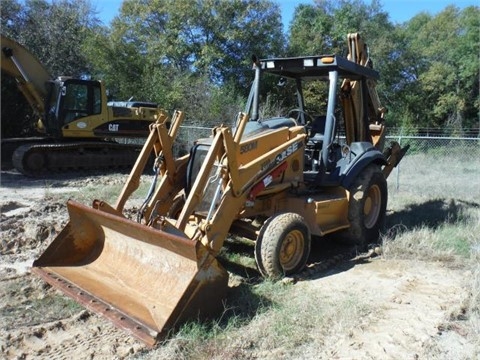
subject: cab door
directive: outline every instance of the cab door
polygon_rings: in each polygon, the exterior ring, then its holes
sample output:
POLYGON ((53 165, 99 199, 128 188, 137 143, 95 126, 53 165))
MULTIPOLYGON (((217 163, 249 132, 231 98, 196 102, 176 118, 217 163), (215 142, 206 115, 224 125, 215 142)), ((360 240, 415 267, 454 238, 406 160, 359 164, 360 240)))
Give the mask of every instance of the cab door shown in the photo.
MULTIPOLYGON (((99 81, 94 81, 75 79, 69 79, 64 81, 61 87, 60 96, 58 116, 58 121, 60 128, 67 129, 69 124, 80 119, 95 115, 100 114, 102 109, 101 102, 101 89, 99 81)), ((89 127, 87 123, 85 123, 85 128, 89 127)))

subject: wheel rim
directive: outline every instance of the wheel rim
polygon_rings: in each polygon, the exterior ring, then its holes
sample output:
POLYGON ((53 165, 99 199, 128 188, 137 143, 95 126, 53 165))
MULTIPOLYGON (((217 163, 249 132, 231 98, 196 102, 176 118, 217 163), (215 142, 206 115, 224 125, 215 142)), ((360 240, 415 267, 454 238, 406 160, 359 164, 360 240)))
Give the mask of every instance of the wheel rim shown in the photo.
POLYGON ((283 241, 281 246, 279 259, 282 267, 286 272, 294 268, 302 259, 305 245, 305 242, 303 234, 300 230, 294 230, 289 232, 283 241))
POLYGON ((367 229, 374 227, 378 220, 380 212, 381 206, 381 191, 379 185, 373 185, 368 191, 367 197, 366 197, 364 205, 364 224, 367 229))

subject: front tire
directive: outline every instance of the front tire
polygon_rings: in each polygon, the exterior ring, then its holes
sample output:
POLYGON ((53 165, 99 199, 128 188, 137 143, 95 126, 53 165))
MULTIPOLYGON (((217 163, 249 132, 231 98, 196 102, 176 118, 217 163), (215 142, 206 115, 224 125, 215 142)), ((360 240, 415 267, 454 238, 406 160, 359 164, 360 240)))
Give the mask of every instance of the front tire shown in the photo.
POLYGON ((369 243, 377 241, 381 232, 384 228, 386 219, 386 210, 388 193, 386 180, 379 166, 374 164, 370 164, 362 171, 349 190, 350 194, 348 218, 351 226, 343 235, 342 238, 345 242, 352 245, 363 246, 369 243))
POLYGON ((185 195, 183 191, 178 194, 175 197, 172 202, 172 204, 170 208, 167 213, 167 217, 174 219, 178 219, 181 212, 182 211, 185 204, 185 195))
POLYGON ((295 213, 284 213, 270 217, 265 223, 261 229, 255 245, 255 257, 258 269, 264 277, 271 278, 279 278, 297 273, 304 268, 309 256, 311 245, 310 232, 303 217, 295 213))

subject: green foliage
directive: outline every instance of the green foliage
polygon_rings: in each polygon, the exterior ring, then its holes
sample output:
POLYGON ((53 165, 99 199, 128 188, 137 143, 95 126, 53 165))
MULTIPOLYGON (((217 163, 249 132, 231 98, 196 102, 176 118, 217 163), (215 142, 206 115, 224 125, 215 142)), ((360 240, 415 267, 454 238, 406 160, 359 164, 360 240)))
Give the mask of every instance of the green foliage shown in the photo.
POLYGON ((471 7, 460 10, 453 6, 449 6, 437 15, 433 17, 424 13, 418 15, 398 29, 399 37, 404 40, 402 48, 404 61, 403 78, 398 84, 397 91, 391 96, 396 96, 397 100, 394 109, 399 116, 407 119, 417 127, 425 127, 458 129, 457 134, 461 132, 462 128, 478 128, 479 100, 478 80, 480 67, 480 61, 478 55, 480 51, 480 36, 478 32, 480 21, 479 7, 471 7))
POLYGON ((2 1, 2 10, 1 17, 2 33, 23 45, 38 58, 52 76, 67 75, 76 77, 89 73, 90 65, 81 49, 82 44, 89 35, 91 30, 98 26, 99 21, 89 0, 63 0, 51 2, 44 0, 26 0, 23 6, 16 0, 2 1))
MULTIPOLYGON (((105 82, 109 93, 109 100, 126 100, 132 97, 136 100, 149 101, 154 100, 144 95, 142 85, 143 80, 146 76, 145 71, 146 63, 146 59, 140 55, 137 46, 133 43, 121 40, 121 36, 115 32, 105 28, 99 28, 89 36, 83 44, 82 48, 84 52, 93 66, 92 76, 105 82)), ((151 78, 153 74, 149 74, 147 78, 151 78)))
POLYGON ((314 5, 300 5, 296 8, 293 21, 290 28, 289 49, 289 54, 297 56, 301 55, 326 54, 332 53, 345 54, 346 48, 346 37, 348 33, 360 32, 367 35, 373 52, 377 51, 375 47, 377 41, 389 36, 389 31, 393 29, 393 25, 388 20, 388 14, 382 10, 379 1, 373 1, 368 5, 360 0, 344 0, 338 1, 324 0, 318 2, 314 5))
MULTIPOLYGON (((244 104, 253 75, 250 60, 252 53, 261 57, 310 55, 324 53, 346 54, 346 35, 350 32, 361 32, 370 46, 374 67, 382 74, 377 89, 383 105, 389 109, 387 121, 390 127, 400 127, 413 134, 424 127, 448 129, 448 134, 462 135, 462 128, 478 129, 480 112, 479 79, 480 59, 480 10, 477 5, 462 9, 451 5, 436 15, 420 13, 404 24, 392 24, 380 1, 346 0, 317 0, 314 5, 298 4, 287 35, 283 34, 279 6, 272 0, 207 0, 194 2, 187 0, 124 0, 120 13, 108 27, 101 26, 90 0, 61 0, 52 2, 44 0, 2 0, 1 32, 22 44, 38 57, 52 75, 92 76, 105 82, 112 100, 133 99, 156 102, 168 110, 176 108, 186 110, 189 122, 209 126, 232 121, 244 104)), ((21 97, 2 74, 2 135, 25 135, 34 119, 21 97)), ((275 114, 293 107, 293 102, 280 100, 287 88, 276 87, 276 80, 268 79, 263 85, 262 94, 269 97, 264 113, 275 114)), ((325 89, 312 87, 305 90, 309 110, 321 114, 325 101, 325 89)))
POLYGON ((266 0, 231 1, 221 0, 212 0, 193 2, 187 0, 151 1, 125 0, 119 15, 113 20, 111 28, 95 34, 86 43, 86 53, 95 69, 95 76, 105 80, 113 99, 131 98, 152 101, 169 110, 176 108, 186 111, 188 117, 194 124, 211 125, 233 120, 247 93, 252 77, 250 57, 253 52, 265 57, 283 53, 283 37, 278 5, 266 0))

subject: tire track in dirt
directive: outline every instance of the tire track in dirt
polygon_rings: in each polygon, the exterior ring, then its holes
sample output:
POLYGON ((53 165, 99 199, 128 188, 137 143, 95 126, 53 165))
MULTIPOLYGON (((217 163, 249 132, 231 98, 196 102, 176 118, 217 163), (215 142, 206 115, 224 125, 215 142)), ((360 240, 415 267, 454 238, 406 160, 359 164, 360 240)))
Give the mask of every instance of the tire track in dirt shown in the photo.
POLYGON ((2 344, 2 352, 6 359, 44 359, 57 360, 82 359, 122 359, 141 350, 144 346, 127 335, 94 315, 90 315, 87 311, 83 310, 70 318, 34 326, 19 327, 10 331, 6 338, 6 343, 2 344))
POLYGON ((0 291, 0 313, 2 320, 0 328, 0 358, 9 359, 48 359, 53 360, 66 359, 122 359, 143 349, 144 346, 100 317, 93 315, 30 273, 6 279, 2 279, 0 291))

